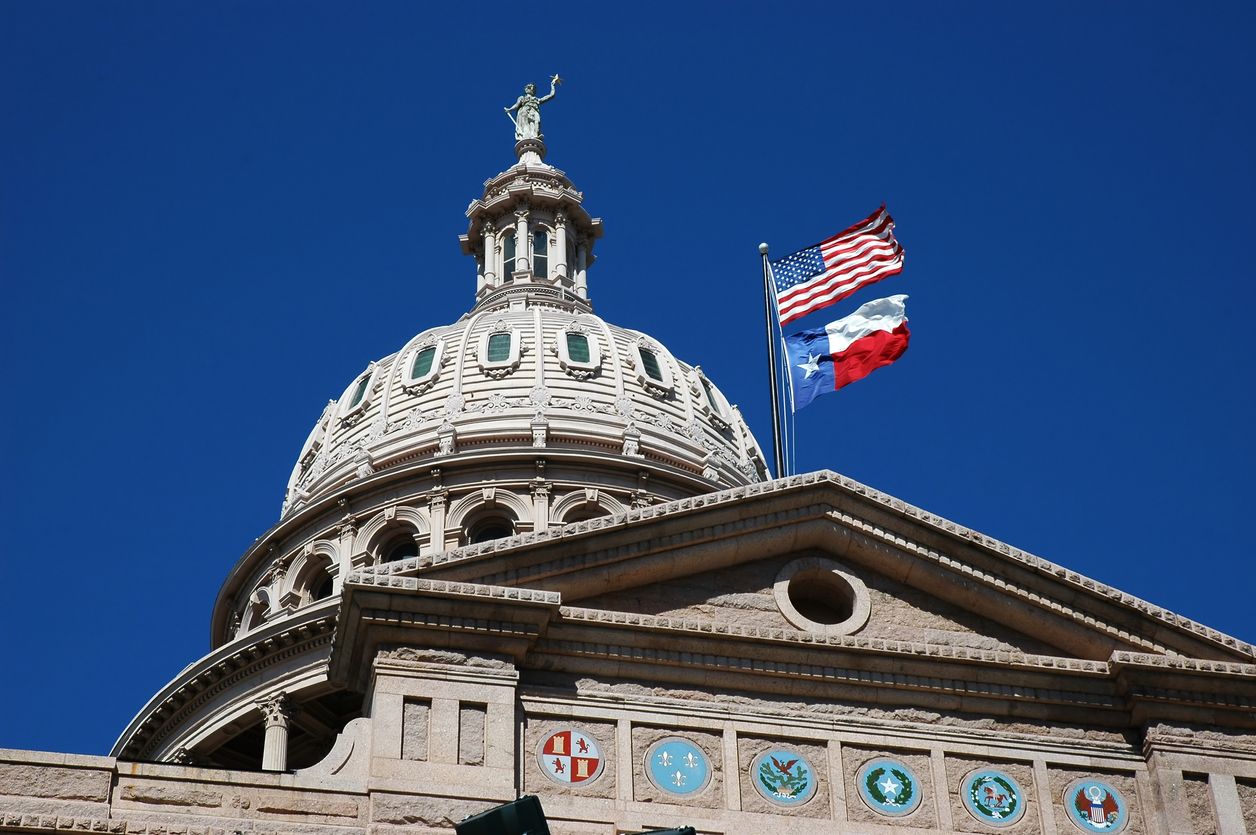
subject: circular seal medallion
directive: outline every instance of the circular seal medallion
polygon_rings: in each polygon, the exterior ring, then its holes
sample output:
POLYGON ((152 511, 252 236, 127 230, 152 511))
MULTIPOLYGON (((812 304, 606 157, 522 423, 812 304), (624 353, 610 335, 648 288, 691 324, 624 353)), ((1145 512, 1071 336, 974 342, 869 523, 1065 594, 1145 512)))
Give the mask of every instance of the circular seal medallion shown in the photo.
POLYGON ((817 788, 817 780, 813 766, 802 754, 792 750, 781 748, 773 748, 756 756, 751 765, 751 780, 759 794, 771 803, 788 808, 802 805, 814 796, 817 788))
POLYGON ((917 809, 921 800, 920 783, 914 774, 905 764, 891 758, 878 758, 865 763, 859 770, 856 780, 860 796, 871 809, 885 815, 900 816, 909 814, 917 809))
POLYGON ((1117 790, 1103 781, 1092 779, 1080 779, 1072 782, 1066 790, 1063 800, 1071 821, 1080 829, 1086 832, 1102 832, 1113 833, 1121 831, 1128 821, 1128 808, 1125 801, 1117 790))
POLYGON ((690 796, 699 792, 709 784, 712 774, 711 765, 706 755, 698 745, 691 741, 680 737, 667 737, 652 744, 647 751, 644 762, 647 777, 655 787, 666 793, 677 796, 690 796))
POLYGON ((980 822, 995 826, 1010 825, 1020 820, 1025 811, 1025 802, 1023 793, 1017 782, 1010 775, 997 770, 976 770, 968 774, 961 785, 961 793, 965 808, 980 822))
POLYGON ((594 738, 578 728, 564 727, 546 736, 537 749, 537 758, 543 772, 551 779, 560 784, 571 785, 590 783, 601 775, 604 765, 604 760, 600 748, 594 738))

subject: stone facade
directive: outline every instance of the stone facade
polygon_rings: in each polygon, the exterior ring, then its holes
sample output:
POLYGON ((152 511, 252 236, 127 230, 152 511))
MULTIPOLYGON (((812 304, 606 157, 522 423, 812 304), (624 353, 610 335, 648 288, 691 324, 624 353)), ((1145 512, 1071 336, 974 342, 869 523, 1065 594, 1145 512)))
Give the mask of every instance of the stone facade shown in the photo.
POLYGON ((492 179, 470 209, 462 249, 477 261, 476 307, 456 324, 427 331, 366 369, 323 414, 297 459, 281 519, 235 564, 219 594, 212 621, 214 648, 152 697, 105 758, 0 750, 0 832, 215 833, 430 833, 524 793, 540 795, 556 835, 612 834, 691 824, 703 833, 984 833, 1256 834, 1256 649, 1237 640, 829 471, 771 480, 745 423, 698 367, 679 362, 656 341, 593 316, 586 278, 600 228, 565 175, 542 162, 544 143, 530 139, 518 165, 492 179))

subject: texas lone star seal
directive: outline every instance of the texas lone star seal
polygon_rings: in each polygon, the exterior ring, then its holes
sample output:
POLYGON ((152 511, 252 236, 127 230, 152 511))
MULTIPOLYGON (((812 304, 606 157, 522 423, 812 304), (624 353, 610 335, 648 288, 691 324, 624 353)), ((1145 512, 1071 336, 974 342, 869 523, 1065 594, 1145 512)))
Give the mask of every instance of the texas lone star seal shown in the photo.
POLYGON ((894 816, 907 815, 914 811, 921 802, 920 784, 911 769, 897 760, 886 758, 877 758, 863 765, 857 775, 856 782, 860 796, 869 807, 882 814, 894 816))
POLYGON ((962 784, 961 793, 965 808, 980 822, 995 826, 1005 826, 1018 822, 1026 810, 1022 792, 1018 784, 1010 775, 998 770, 977 770, 967 775, 962 784))
POLYGON ((571 785, 591 782, 601 775, 604 762, 599 746, 593 738, 580 729, 567 727, 547 735, 537 750, 538 761, 544 773, 556 783, 571 785))

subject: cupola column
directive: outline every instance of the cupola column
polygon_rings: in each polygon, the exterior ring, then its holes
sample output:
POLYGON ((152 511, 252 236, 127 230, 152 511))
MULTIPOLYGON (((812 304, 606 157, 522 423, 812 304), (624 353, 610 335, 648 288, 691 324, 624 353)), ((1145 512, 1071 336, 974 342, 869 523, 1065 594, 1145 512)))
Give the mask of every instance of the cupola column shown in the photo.
POLYGON ((530 263, 531 245, 528 220, 530 211, 524 206, 515 211, 516 221, 516 249, 515 272, 528 271, 530 263))
POLYGON ((481 231, 484 246, 481 272, 477 284, 477 296, 486 290, 496 286, 496 227, 491 221, 486 221, 482 224, 481 231))
POLYGON ((554 264, 553 271, 555 276, 560 280, 568 279, 567 250, 567 219, 564 212, 560 211, 555 214, 556 253, 553 258, 554 264))
POLYGON ((578 242, 576 257, 575 291, 577 296, 582 299, 587 299, 587 262, 588 248, 587 241, 582 237, 578 242))
POLYGON ((264 745, 262 759, 262 769, 268 771, 286 771, 289 723, 297 707, 286 693, 280 693, 270 698, 256 702, 264 717, 264 745))

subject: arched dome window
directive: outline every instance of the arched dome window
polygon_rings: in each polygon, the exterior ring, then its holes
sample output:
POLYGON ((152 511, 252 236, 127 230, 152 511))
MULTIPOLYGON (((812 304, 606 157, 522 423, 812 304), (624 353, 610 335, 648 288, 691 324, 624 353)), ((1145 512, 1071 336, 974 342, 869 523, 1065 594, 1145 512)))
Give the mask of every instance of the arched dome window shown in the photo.
POLYGON ((351 423, 356 420, 356 416, 366 408, 369 404, 371 388, 375 375, 375 365, 373 362, 345 391, 339 402, 339 410, 341 418, 351 423))
POLYGON ((561 368, 568 374, 578 379, 588 379, 596 374, 600 366, 601 359, 599 346, 596 339, 582 329, 580 325, 573 323, 568 329, 559 333, 556 340, 556 348, 561 368))
POLYGON ((379 563, 385 563, 394 562, 418 556, 418 545, 411 533, 400 533, 384 541, 378 552, 379 563))
POLYGON ((610 515, 610 511, 595 504, 587 504, 572 510, 569 514, 568 512, 561 521, 564 525, 591 520, 592 519, 610 515))
POLYGON ((586 334, 575 332, 569 332, 564 335, 569 358, 574 362, 587 364, 590 360, 590 345, 588 337, 586 334))
POLYGON ((649 391, 656 396, 666 396, 672 389, 673 385, 671 373, 668 365, 664 360, 659 351, 652 346, 644 344, 638 344, 636 348, 636 369, 638 381, 649 391))
POLYGON ((475 544, 508 537, 515 535, 515 520, 501 512, 477 517, 466 526, 464 540, 466 544, 475 544))
POLYGON ((548 276, 548 261, 549 243, 548 232, 544 230, 535 230, 533 234, 533 258, 532 262, 534 275, 538 278, 544 278, 548 276))
POLYGON ((311 602, 322 600, 331 597, 333 591, 334 585, 333 579, 330 574, 322 573, 316 580, 310 591, 310 598, 311 602))
POLYGON ((660 383, 664 380, 661 368, 657 355, 652 350, 639 346, 638 351, 642 366, 646 375, 650 378, 660 383))
POLYGON ((430 344, 421 345, 414 350, 405 366, 405 373, 403 384, 411 393, 417 393, 431 386, 439 376, 444 350, 444 339, 439 339, 430 344))
POLYGON ((479 343, 478 358, 481 370, 491 377, 499 379, 511 373, 519 366, 521 353, 520 338, 519 333, 500 322, 493 330, 481 336, 479 343))
POLYGON ((512 338, 512 334, 508 332, 497 332, 489 335, 487 343, 486 356, 487 361, 491 363, 500 363, 508 360, 510 355, 512 338))
POLYGON ((431 372, 436 352, 435 346, 428 346, 417 351, 411 366, 410 376, 412 380, 425 377, 431 372))

